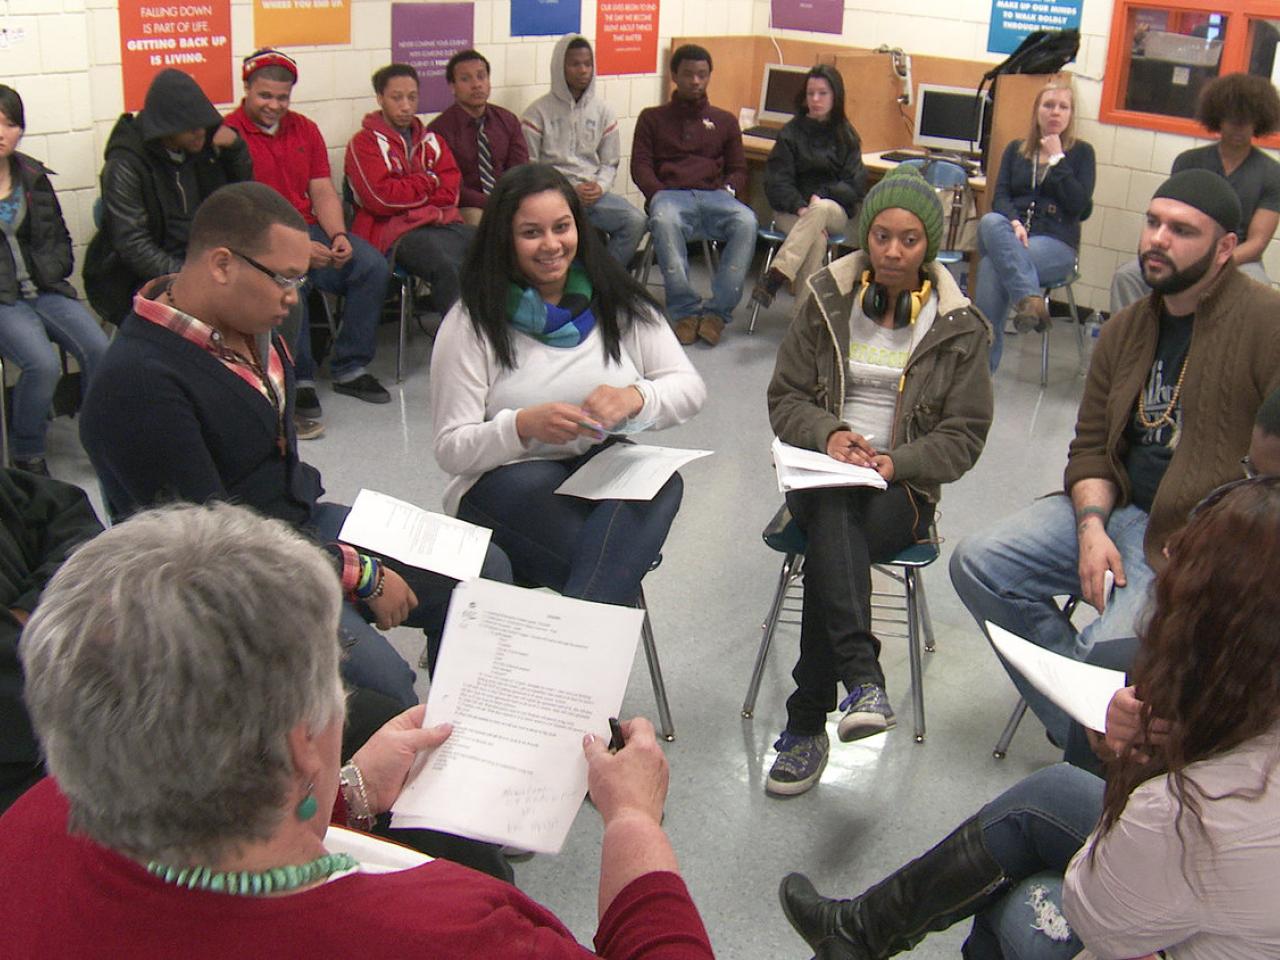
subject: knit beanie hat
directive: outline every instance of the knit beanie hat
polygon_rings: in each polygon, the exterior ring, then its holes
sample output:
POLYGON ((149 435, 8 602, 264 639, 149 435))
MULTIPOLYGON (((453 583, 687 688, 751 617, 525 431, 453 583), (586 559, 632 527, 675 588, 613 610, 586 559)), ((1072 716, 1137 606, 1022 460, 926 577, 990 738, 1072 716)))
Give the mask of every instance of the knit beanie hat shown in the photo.
POLYGON ((1228 232, 1238 232, 1241 226, 1242 212, 1239 197, 1226 179, 1215 173, 1204 169, 1187 169, 1171 175, 1156 191, 1152 198, 1166 198, 1187 204, 1207 215, 1228 232))
POLYGON ((935 258, 941 242, 944 216, 942 207, 935 190, 914 167, 903 164, 890 171, 869 191, 863 202, 857 224, 857 235, 861 248, 865 250, 871 224, 880 213, 887 209, 901 208, 915 215, 924 226, 927 242, 924 262, 931 262, 935 258))

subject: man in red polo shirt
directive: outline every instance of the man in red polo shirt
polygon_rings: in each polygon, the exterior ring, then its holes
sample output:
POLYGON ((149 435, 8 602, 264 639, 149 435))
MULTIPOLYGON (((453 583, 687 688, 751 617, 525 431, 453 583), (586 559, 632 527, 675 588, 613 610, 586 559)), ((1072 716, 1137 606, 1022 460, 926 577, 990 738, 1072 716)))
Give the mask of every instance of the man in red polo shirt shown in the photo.
MULTIPOLYGON (((390 394, 366 368, 376 353, 376 335, 390 271, 385 257, 361 238, 348 236, 341 203, 332 181, 326 146, 316 123, 288 109, 292 90, 298 76, 296 61, 279 51, 263 48, 243 60, 244 97, 240 106, 225 119, 226 125, 235 129, 247 143, 253 160, 254 178, 280 192, 304 217, 312 240, 309 280, 322 290, 345 296, 342 320, 330 362, 334 390, 372 403, 389 403, 390 394)), ((295 351, 297 386, 296 411, 301 417, 320 418, 321 409, 315 387, 315 368, 305 321, 295 351)))

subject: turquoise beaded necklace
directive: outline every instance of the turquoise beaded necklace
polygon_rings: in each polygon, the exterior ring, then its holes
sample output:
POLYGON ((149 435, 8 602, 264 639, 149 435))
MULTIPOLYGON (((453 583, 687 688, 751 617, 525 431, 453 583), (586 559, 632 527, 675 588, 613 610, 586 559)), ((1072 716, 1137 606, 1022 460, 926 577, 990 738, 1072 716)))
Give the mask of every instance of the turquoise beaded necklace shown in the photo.
POLYGON ((348 853, 328 853, 308 863, 268 869, 260 872, 240 871, 217 872, 203 866, 180 868, 151 861, 146 866, 147 871, 167 883, 192 889, 199 889, 245 896, 261 896, 292 891, 335 873, 357 867, 359 863, 348 853))

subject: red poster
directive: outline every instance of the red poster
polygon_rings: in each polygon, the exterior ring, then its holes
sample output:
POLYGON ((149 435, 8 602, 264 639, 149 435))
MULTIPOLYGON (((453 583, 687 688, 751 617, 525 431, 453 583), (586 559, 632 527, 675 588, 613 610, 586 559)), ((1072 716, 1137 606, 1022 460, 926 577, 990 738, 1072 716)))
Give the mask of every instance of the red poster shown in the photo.
POLYGON ((230 37, 230 0, 196 0, 192 2, 164 2, 160 0, 119 0, 119 18, 125 109, 133 112, 142 108, 152 77, 166 68, 178 68, 194 78, 213 103, 229 103, 234 99, 230 37))
POLYGON ((657 52, 659 0, 600 0, 597 4, 596 47, 596 72, 600 75, 641 74, 653 73, 658 69, 657 52))

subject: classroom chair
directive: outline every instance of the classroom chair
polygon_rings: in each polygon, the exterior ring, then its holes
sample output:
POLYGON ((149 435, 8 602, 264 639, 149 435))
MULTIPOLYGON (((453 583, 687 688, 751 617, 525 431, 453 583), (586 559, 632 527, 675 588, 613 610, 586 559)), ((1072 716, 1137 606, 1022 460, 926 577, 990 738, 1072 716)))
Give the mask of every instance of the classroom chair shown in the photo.
MULTIPOLYGON (((757 233, 758 239, 765 241, 767 246, 766 258, 761 270, 761 276, 767 275, 774 259, 787 234, 778 229, 775 221, 771 221, 768 227, 759 227, 757 233)), ((843 233, 830 233, 827 237, 827 247, 825 257, 825 264, 830 265, 840 247, 847 241, 843 233)), ((759 302, 753 300, 751 315, 748 328, 748 334, 753 334, 761 307, 759 302)))
MULTIPOLYGON (((1028 708, 1027 702, 1020 696, 993 750, 993 759, 1002 760, 1006 757, 1009 746, 1028 708)), ((1067 596, 1062 608, 1063 615, 1070 620, 1076 608, 1079 598, 1075 596, 1067 596)))
MULTIPOLYGON (((1068 277, 1061 281, 1044 288, 1044 296, 1047 302, 1053 290, 1065 289, 1067 297, 1069 310, 1076 336, 1079 362, 1079 371, 1082 376, 1087 373, 1085 352, 1084 327, 1081 322, 1074 294, 1073 284, 1081 279, 1077 260, 1068 277)), ((1042 333, 1040 386, 1042 390, 1047 386, 1049 358, 1049 335, 1050 331, 1047 327, 1042 333)))

